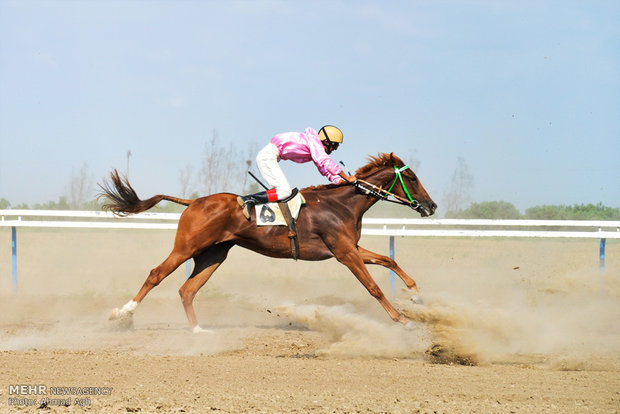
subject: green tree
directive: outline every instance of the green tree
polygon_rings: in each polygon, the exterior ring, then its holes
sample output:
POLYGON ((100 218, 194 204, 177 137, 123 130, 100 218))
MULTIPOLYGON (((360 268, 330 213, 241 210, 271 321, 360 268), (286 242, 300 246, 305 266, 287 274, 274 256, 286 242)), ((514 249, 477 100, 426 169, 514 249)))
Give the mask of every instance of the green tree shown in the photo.
POLYGON ((491 201, 487 202, 473 203, 466 209, 462 211, 449 211, 445 214, 447 218, 460 218, 483 219, 521 219, 521 214, 517 208, 511 203, 503 201, 491 201))
POLYGON ((11 207, 11 203, 6 199, 4 198, 0 198, 0 209, 8 209, 11 207))
POLYGON ((72 210, 71 206, 68 202, 66 197, 63 196, 58 199, 58 201, 54 201, 52 200, 47 202, 34 205, 33 209, 40 210, 72 210))
POLYGON ((620 209, 605 206, 600 203, 596 204, 582 204, 570 206, 562 205, 545 205, 528 208, 525 213, 526 219, 567 220, 620 220, 620 209))
POLYGON ((186 206, 171 202, 164 202, 158 204, 150 210, 150 212, 161 213, 180 213, 184 211, 186 207, 186 206))

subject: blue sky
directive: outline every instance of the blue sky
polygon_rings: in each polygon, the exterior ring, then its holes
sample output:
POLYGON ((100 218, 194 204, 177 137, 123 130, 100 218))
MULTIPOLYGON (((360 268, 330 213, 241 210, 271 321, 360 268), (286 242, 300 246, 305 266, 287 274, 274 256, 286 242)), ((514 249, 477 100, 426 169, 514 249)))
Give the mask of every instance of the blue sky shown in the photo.
MULTIPOLYGON (((188 164, 200 165, 204 146, 215 128, 223 143, 232 142, 241 153, 265 145, 273 134, 335 123, 344 131, 345 144, 332 156, 354 169, 364 164, 366 156, 392 151, 407 161, 419 161, 418 176, 440 207, 459 157, 465 160, 474 178, 472 201, 507 200, 522 210, 533 205, 591 203, 620 207, 620 2, 614 1, 171 1, 0 1, 0 196, 15 204, 57 200, 64 192, 73 172, 86 164, 98 182, 113 168, 125 169, 127 150, 132 150, 130 180, 143 198, 160 193, 180 195, 179 172, 188 164)), ((328 182, 312 166, 288 164, 284 169, 294 187, 328 182)))

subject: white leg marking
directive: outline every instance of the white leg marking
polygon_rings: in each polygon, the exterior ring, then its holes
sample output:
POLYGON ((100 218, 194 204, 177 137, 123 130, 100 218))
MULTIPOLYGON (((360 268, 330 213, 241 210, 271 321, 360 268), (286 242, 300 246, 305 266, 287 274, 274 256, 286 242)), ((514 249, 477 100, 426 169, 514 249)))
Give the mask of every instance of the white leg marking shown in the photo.
POLYGON ((125 315, 125 314, 129 313, 131 314, 137 308, 138 304, 138 303, 132 300, 131 300, 121 308, 119 312, 119 316, 125 315))
POLYGON ((212 331, 208 330, 202 328, 198 325, 197 325, 193 327, 192 332, 195 333, 208 333, 212 331))

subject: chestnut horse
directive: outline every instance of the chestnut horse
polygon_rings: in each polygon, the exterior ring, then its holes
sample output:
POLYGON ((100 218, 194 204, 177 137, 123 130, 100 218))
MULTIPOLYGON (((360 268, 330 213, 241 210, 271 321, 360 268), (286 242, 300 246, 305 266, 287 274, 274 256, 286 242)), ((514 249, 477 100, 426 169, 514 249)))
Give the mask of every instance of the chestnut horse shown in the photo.
MULTIPOLYGON (((325 260, 334 257, 352 272, 373 297, 377 299, 393 320, 406 324, 410 321, 392 306, 367 270, 365 264, 379 264, 394 271, 403 281, 407 287, 417 293, 416 283, 391 258, 368 251, 357 244, 361 236, 363 214, 380 199, 397 198, 395 202, 406 205, 419 212, 423 217, 433 214, 437 206, 429 196, 412 170, 393 154, 381 154, 369 158, 369 163, 356 171, 357 183, 311 187, 300 190, 307 203, 301 209, 296 225, 299 242, 299 259, 313 261, 325 260)), ((273 258, 293 258, 286 226, 257 226, 254 211, 249 221, 244 217, 233 193, 220 193, 192 200, 186 200, 159 194, 147 200, 140 200, 125 176, 123 180, 115 170, 111 175, 112 184, 105 182, 100 186, 103 191, 99 196, 109 201, 103 207, 119 215, 143 212, 164 199, 187 206, 179 220, 173 250, 164 262, 152 270, 136 296, 120 309, 114 309, 111 319, 129 318, 148 292, 188 259, 193 258, 195 263, 193 271, 179 291, 188 320, 194 333, 201 331, 192 303, 197 292, 226 258, 234 244, 273 258)))

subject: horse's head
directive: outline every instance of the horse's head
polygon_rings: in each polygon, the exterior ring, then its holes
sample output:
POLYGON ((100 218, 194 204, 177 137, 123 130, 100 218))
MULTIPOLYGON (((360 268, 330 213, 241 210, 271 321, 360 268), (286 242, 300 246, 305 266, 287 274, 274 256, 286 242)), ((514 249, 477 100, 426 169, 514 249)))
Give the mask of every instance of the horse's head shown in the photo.
POLYGON ((375 157, 370 156, 370 163, 356 171, 356 177, 369 182, 397 196, 402 204, 408 205, 413 209, 419 212, 422 217, 433 215, 437 207, 435 203, 430 197, 422 185, 420 181, 412 169, 405 165, 403 161, 392 153, 388 154, 382 153, 375 157))

